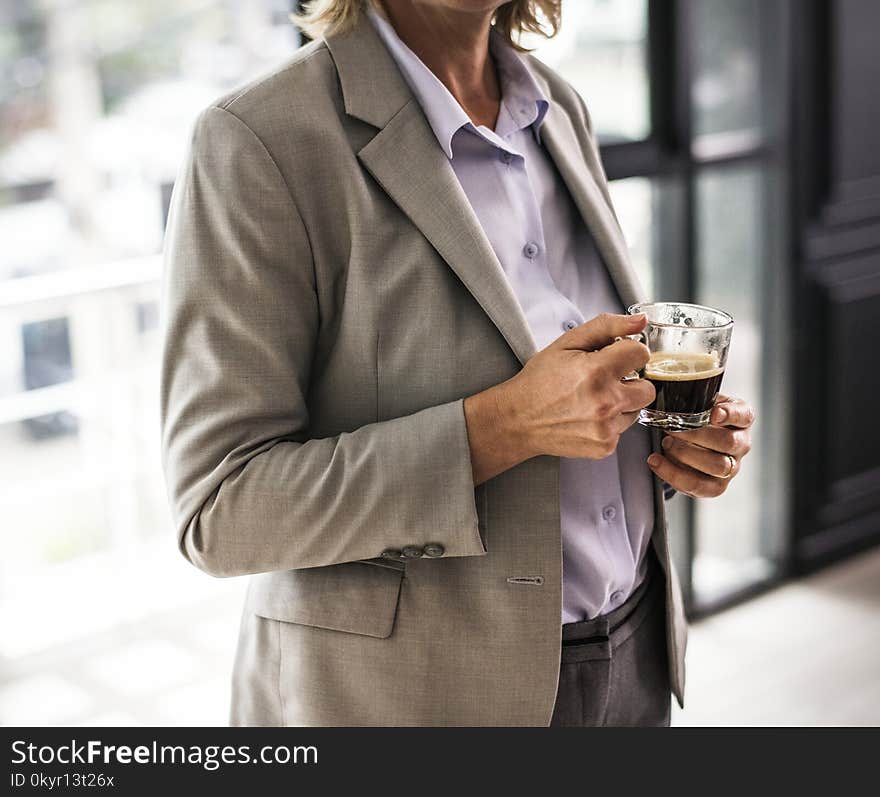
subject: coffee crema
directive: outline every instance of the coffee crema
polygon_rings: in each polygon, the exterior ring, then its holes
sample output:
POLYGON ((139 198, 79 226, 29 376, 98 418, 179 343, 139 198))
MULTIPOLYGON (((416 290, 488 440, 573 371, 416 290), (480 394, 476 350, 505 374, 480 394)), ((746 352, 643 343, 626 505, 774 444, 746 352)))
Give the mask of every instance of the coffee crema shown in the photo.
POLYGON ((649 362, 645 366, 644 375, 655 387, 656 397, 649 409, 675 413, 691 414, 705 412, 711 409, 719 392, 724 370, 719 364, 718 356, 712 353, 676 352, 657 352, 651 354, 649 362))

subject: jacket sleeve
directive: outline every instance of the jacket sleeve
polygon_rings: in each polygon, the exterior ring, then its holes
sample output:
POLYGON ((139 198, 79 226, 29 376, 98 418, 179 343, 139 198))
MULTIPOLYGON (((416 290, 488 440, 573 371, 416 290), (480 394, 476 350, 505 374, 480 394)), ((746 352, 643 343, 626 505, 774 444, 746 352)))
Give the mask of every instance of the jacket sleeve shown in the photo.
POLYGON ((259 138, 240 118, 221 106, 209 106, 199 114, 173 191, 164 251, 160 321, 163 335, 160 381, 161 456, 172 514, 182 554, 195 565, 213 575, 224 576, 321 566, 379 557, 387 549, 438 543, 449 557, 486 554, 479 530, 462 399, 331 437, 310 439, 307 400, 311 367, 319 321, 315 279, 308 234, 280 170, 259 138))

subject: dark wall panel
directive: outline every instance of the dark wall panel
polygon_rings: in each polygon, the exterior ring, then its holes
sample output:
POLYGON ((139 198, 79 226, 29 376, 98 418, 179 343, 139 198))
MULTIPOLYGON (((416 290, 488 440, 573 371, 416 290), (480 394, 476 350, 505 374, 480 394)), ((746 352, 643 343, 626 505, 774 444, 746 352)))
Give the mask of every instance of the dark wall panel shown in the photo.
POLYGON ((862 193, 876 192, 880 178, 880 148, 877 144, 880 127, 880 59, 878 51, 880 40, 880 4, 874 0, 839 0, 833 10, 832 21, 832 85, 835 91, 833 126, 837 140, 834 149, 833 165, 836 182, 846 193, 857 196, 862 193))
POLYGON ((797 367, 792 402, 795 421, 795 540, 792 565, 799 571, 809 570, 880 540, 880 310, 880 82, 880 61, 877 36, 880 29, 880 3, 857 0, 817 0, 805 3, 794 68, 797 83, 795 168, 802 177, 794 204, 796 283, 795 323, 797 334, 794 354, 797 367))

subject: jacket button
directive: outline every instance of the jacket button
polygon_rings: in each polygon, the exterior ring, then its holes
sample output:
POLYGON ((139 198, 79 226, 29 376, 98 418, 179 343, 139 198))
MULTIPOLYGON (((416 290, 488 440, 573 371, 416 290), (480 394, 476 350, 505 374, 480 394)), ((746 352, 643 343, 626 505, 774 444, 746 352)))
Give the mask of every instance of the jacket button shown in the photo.
POLYGON ((383 552, 379 555, 383 558, 390 559, 399 559, 401 556, 401 551, 394 549, 388 549, 381 551, 383 552))
POLYGON ((440 557, 445 553, 445 549, 442 545, 434 543, 430 543, 424 546, 424 554, 429 557, 440 557))
POLYGON ((402 553, 403 557, 408 558, 419 558, 423 556, 423 549, 419 547, 415 546, 407 546, 402 549, 402 553))

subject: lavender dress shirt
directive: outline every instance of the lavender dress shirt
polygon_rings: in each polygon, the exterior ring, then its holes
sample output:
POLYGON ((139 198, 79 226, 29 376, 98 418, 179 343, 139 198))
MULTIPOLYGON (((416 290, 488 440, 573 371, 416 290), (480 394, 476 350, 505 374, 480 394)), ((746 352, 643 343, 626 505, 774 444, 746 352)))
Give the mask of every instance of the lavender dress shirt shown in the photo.
MULTIPOLYGON (((424 112, 494 250, 525 315, 537 347, 544 348, 565 331, 603 312, 621 313, 624 308, 591 237, 553 163, 540 143, 540 129, 549 104, 523 58, 493 30, 490 36, 490 48, 503 92, 495 129, 475 125, 444 85, 400 39, 388 19, 371 8, 368 14, 424 112)), ((615 453, 601 460, 560 458, 560 504, 563 563, 562 623, 594 618, 619 606, 641 582, 646 568, 645 556, 654 522, 652 475, 645 461, 650 452, 649 434, 636 424, 621 436, 615 453)))

